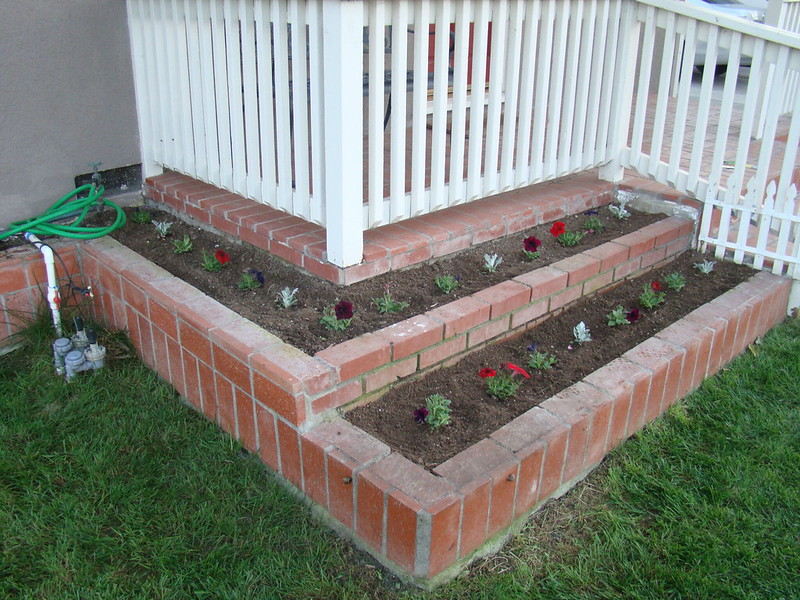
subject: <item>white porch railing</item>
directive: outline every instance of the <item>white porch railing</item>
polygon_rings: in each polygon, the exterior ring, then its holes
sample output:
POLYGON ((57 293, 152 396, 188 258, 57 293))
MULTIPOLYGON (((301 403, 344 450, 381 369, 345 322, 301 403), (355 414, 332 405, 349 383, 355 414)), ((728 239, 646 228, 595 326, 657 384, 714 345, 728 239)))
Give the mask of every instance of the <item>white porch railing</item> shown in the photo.
MULTIPOLYGON (((752 158, 756 92, 770 64, 775 87, 783 87, 789 70, 799 68, 800 46, 787 34, 667 0, 362 0, 128 0, 144 166, 148 176, 168 167, 326 226, 329 260, 341 267, 361 261, 363 230, 507 190, 604 165, 600 174, 614 180, 627 167, 710 202, 740 201, 746 177, 754 177, 752 198, 765 198, 768 173, 780 172, 775 201, 784 202, 794 171, 800 125, 792 120, 782 164, 770 166, 779 132, 778 110, 769 112, 754 171, 745 167, 752 158), (704 43, 707 65, 714 65, 720 52, 728 55, 728 73, 720 98, 713 89, 714 69, 706 69, 697 98, 692 90, 691 75, 697 49, 704 43), (738 64, 753 62, 741 108, 736 89, 738 64), (652 40, 663 36, 663 55, 654 54, 652 40), (689 112, 696 111, 695 124, 687 125, 689 112), (733 170, 724 182, 723 175, 733 159, 733 170)), ((702 239, 711 243, 710 214, 703 221, 702 239)), ((794 240, 796 225, 790 225, 787 239, 794 240)))

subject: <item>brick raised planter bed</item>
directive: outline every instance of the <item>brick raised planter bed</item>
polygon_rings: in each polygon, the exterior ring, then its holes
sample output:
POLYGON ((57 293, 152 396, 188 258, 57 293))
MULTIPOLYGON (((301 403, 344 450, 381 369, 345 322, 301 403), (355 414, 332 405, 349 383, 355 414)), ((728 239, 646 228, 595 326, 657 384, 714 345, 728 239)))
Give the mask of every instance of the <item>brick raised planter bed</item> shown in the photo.
POLYGON ((544 500, 562 492, 595 466, 608 451, 689 392, 782 318, 788 301, 790 281, 762 273, 693 313, 436 468, 431 474, 339 417, 336 408, 379 394, 399 378, 428 370, 526 327, 576 299, 663 262, 689 247, 693 222, 673 216, 640 231, 381 330, 309 356, 292 347, 108 238, 81 244, 76 255, 85 281, 94 285, 96 318, 129 332, 143 359, 193 404, 319 506, 330 523, 391 568, 422 585, 432 585, 451 576, 476 555, 495 547, 544 500))

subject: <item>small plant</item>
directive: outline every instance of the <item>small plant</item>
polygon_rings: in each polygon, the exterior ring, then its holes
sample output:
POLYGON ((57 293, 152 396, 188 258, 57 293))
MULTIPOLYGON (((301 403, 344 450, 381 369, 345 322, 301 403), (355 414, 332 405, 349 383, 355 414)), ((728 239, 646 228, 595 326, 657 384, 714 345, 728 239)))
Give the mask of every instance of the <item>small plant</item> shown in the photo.
POLYGON ((427 412, 425 421, 431 429, 437 429, 442 426, 449 424, 451 419, 451 415, 450 400, 442 395, 437 393, 427 397, 425 408, 427 412))
POLYGON ((204 251, 202 253, 202 265, 205 270, 211 272, 219 272, 223 266, 231 262, 229 255, 223 250, 217 249, 213 255, 210 254, 204 251))
POLYGON ((277 293, 275 303, 281 308, 285 309, 294 306, 298 303, 296 296, 298 288, 291 289, 287 286, 282 289, 277 293))
POLYGON ((352 303, 345 300, 341 300, 335 306, 324 309, 322 317, 319 322, 327 329, 337 331, 344 331, 351 323, 354 312, 354 308, 352 303))
POLYGON ((581 321, 573 328, 573 341, 580 345, 587 342, 592 341, 590 329, 586 326, 585 322, 581 321))
POLYGON ((537 238, 533 236, 529 236, 523 240, 523 252, 528 260, 533 260, 538 259, 540 255, 539 249, 542 243, 542 241, 537 238))
MULTIPOLYGON (((639 301, 642 307, 647 309, 651 309, 664 302, 665 300, 665 295, 663 291, 660 291, 660 283, 657 289, 652 283, 650 286, 646 285, 643 288, 643 293, 639 296, 639 301)), ((657 284, 659 282, 653 282, 657 284)))
POLYGON ((694 268, 698 269, 701 273, 705 274, 709 274, 713 271, 715 264, 716 266, 716 261, 710 261, 705 259, 699 263, 694 263, 694 268))
POLYGON ((618 219, 625 220, 629 218, 631 214, 626 208, 627 200, 622 199, 619 201, 619 205, 609 204, 608 208, 612 215, 618 219))
POLYGON ((243 273, 237 285, 238 289, 243 290, 251 290, 263 286, 265 280, 263 274, 259 271, 252 269, 243 273))
POLYGON ((132 216, 132 220, 137 223, 141 224, 145 224, 151 222, 152 218, 150 211, 143 207, 139 207, 134 210, 132 216))
POLYGON ((392 296, 389 290, 389 284, 387 283, 385 287, 385 291, 382 297, 373 298, 372 300, 378 309, 379 313, 384 314, 394 314, 399 312, 408 307, 409 303, 395 300, 392 296))
POLYGON ((577 245, 582 239, 585 235, 585 232, 569 231, 565 231, 560 235, 556 238, 557 242, 566 247, 573 247, 577 245))
POLYGON ((173 240, 174 250, 172 251, 176 254, 183 254, 188 253, 192 251, 193 247, 192 241, 188 235, 184 235, 183 240, 173 240))
POLYGON ((583 226, 583 230, 590 233, 601 233, 605 228, 604 224, 599 217, 595 216, 590 216, 584 221, 583 226))
POLYGON ((503 262, 503 258, 493 253, 492 255, 484 254, 484 263, 483 268, 489 272, 496 272, 498 267, 503 262))
POLYGON ((454 289, 458 287, 459 283, 459 279, 450 275, 442 275, 435 278, 435 283, 440 290, 444 293, 447 294, 451 293, 454 289))
POLYGON ((174 222, 161 221, 151 220, 152 224, 154 225, 159 237, 163 239, 169 235, 169 231, 174 222))
POLYGON ((486 380, 487 391, 488 395, 501 401, 514 396, 521 385, 523 381, 514 379, 519 374, 527 379, 531 377, 524 369, 512 363, 505 363, 506 371, 498 372, 489 368, 484 368, 479 371, 479 376, 486 380))
POLYGON ((628 315, 623 306, 617 305, 618 306, 614 309, 607 315, 608 325, 612 327, 628 324, 630 322, 628 319, 628 315))
POLYGON ((675 272, 669 274, 664 277, 664 281, 669 289, 676 292, 680 292, 685 286, 685 278, 682 274, 675 272))
POLYGON ((556 356, 549 353, 536 351, 534 350, 527 365, 532 369, 539 370, 549 370, 558 362, 556 356))

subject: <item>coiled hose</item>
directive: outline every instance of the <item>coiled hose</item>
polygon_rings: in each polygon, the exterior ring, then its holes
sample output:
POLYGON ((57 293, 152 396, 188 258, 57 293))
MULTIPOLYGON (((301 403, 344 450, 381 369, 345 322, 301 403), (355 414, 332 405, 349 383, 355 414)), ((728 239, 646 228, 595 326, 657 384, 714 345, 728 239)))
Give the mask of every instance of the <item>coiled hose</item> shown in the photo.
POLYGON ((104 236, 125 225, 126 217, 120 206, 102 197, 105 190, 104 185, 86 184, 65 195, 39 216, 11 223, 8 229, 0 232, 0 240, 15 235, 28 232, 37 235, 55 235, 75 239, 91 239, 104 236), (116 219, 111 225, 103 227, 82 226, 81 224, 92 209, 101 206, 108 206, 116 210, 116 219), (72 218, 77 217, 71 224, 57 224, 56 221, 72 218), (84 198, 76 198, 82 192, 88 192, 88 196, 84 198))

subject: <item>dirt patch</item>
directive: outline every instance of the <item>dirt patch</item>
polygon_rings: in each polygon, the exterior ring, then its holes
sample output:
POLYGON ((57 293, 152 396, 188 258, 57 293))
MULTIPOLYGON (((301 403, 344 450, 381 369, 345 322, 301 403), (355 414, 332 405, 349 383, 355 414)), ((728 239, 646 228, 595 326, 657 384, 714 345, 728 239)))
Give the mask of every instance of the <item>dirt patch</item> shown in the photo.
POLYGON ((450 257, 396 271, 345 287, 336 285, 301 271, 296 267, 254 247, 185 223, 165 212, 150 211, 152 219, 173 222, 168 237, 161 239, 150 222, 139 224, 132 219, 134 209, 127 209, 129 224, 112 234, 113 238, 222 303, 237 313, 273 333, 286 342, 312 355, 327 347, 382 328, 483 289, 640 229, 666 217, 634 212, 628 220, 619 220, 612 216, 605 206, 595 210, 562 219, 568 231, 581 231, 588 217, 600 218, 604 230, 589 232, 575 247, 563 247, 550 233, 551 224, 545 224, 505 238, 481 244, 450 257), (346 330, 339 332, 327 329, 319 322, 324 310, 340 300, 345 300, 354 304, 354 318, 346 330), (202 269, 202 252, 213 255, 219 249, 226 251, 232 261, 216 274, 202 269), (372 300, 383 296, 387 290, 396 301, 408 303, 408 307, 395 314, 381 314, 372 300), (240 290, 237 286, 242 274, 252 270, 260 272, 265 278, 263 286, 250 290, 240 290), (275 297, 284 287, 297 288, 298 305, 288 309, 277 308, 275 297), (542 240, 539 258, 531 261, 524 256, 522 240, 530 235, 542 240), (459 286, 449 294, 443 294, 435 284, 435 277, 449 274, 459 280, 459 286), (495 273, 484 270, 484 254, 496 254, 504 260, 495 273), (188 235, 194 250, 185 254, 174 254, 174 240, 181 240, 188 235))
POLYGON ((413 461, 429 469, 447 460, 561 390, 578 381, 697 308, 753 275, 751 267, 729 263, 717 263, 712 273, 704 275, 692 266, 703 258, 688 252, 665 267, 625 282, 601 294, 582 300, 572 307, 509 340, 470 354, 455 364, 393 388, 379 399, 345 414, 347 419, 413 461), (516 364, 530 373, 530 380, 518 374, 514 380, 523 382, 514 397, 504 400, 490 397, 480 371, 487 368, 503 373, 505 363, 516 364), (415 421, 415 411, 425 405, 425 398, 439 393, 451 401, 452 423, 435 430, 415 421), (650 310, 640 307, 639 295, 656 280, 664 288, 665 302, 650 310), (533 344, 538 351, 554 355, 558 362, 551 369, 538 371, 528 367, 533 344), (607 315, 619 305, 627 311, 639 309, 640 319, 610 328, 607 315), (573 328, 581 321, 589 328, 592 340, 582 344, 573 342, 573 328), (665 275, 679 272, 685 279, 685 287, 679 292, 667 290, 665 275))

